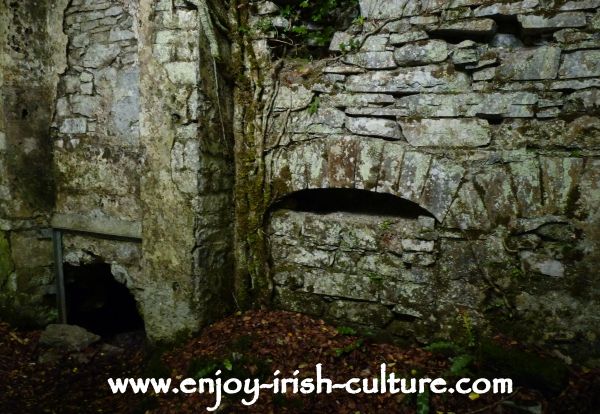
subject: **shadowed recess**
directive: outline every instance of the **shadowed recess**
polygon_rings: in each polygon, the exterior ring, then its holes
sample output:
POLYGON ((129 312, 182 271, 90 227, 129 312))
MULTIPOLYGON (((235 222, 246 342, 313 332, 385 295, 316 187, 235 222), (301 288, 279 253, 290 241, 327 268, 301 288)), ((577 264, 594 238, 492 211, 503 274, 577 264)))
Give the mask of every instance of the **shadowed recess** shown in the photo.
POLYGON ((116 281, 111 273, 109 264, 100 263, 80 266, 64 265, 67 312, 67 320, 69 324, 77 325, 104 337, 110 337, 120 333, 140 330, 144 329, 143 321, 137 310, 136 301, 125 285, 116 281))
POLYGON ((433 216, 432 214, 414 202, 386 193, 379 193, 357 189, 343 189, 314 189, 304 190, 292 193, 273 204, 270 210, 285 209, 323 214, 338 212, 343 212, 381 216, 396 216, 408 218, 416 218, 420 216, 433 216))

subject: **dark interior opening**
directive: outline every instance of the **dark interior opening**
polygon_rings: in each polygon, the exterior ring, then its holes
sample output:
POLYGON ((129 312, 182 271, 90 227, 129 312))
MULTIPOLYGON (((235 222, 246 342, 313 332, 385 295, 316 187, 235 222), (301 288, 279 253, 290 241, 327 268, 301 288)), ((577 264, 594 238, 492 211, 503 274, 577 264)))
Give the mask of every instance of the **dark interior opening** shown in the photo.
POLYGON ((387 193, 378 193, 370 191, 357 189, 338 189, 314 189, 298 191, 287 196, 273 204, 270 210, 285 209, 323 214, 338 212, 343 212, 384 216, 392 216, 410 218, 416 218, 420 216, 434 217, 431 213, 415 203, 387 193))
POLYGON ((110 265, 101 263, 81 266, 74 266, 64 263, 65 288, 67 312, 67 322, 84 328, 105 338, 111 337, 120 333, 143 330, 144 326, 143 320, 137 310, 136 301, 126 286, 116 281, 111 273, 110 265))

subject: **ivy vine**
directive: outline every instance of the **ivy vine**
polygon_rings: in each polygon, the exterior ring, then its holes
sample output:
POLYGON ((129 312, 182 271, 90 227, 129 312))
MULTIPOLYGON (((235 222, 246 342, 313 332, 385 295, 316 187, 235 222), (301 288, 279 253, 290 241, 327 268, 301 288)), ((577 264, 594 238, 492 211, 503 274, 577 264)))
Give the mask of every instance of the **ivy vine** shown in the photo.
POLYGON ((265 21, 260 21, 257 28, 265 32, 275 29, 274 47, 279 49, 279 55, 287 55, 291 54, 297 57, 320 56, 326 54, 333 35, 336 31, 345 29, 360 20, 358 8, 358 0, 279 0, 274 2, 280 7, 280 17, 286 22, 288 26, 275 28, 270 21, 270 28, 265 21))

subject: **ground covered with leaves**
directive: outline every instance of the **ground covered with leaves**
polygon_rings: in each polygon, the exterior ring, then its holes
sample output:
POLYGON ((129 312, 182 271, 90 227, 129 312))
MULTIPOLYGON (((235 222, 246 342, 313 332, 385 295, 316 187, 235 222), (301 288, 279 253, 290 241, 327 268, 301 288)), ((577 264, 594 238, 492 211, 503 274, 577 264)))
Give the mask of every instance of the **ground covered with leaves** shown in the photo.
POLYGON ((142 395, 130 393, 112 395, 107 384, 108 377, 155 377, 172 378, 175 386, 181 378, 213 377, 216 370, 222 371, 218 378, 258 378, 266 383, 272 381, 276 370, 281 371, 277 378, 292 377, 296 369, 298 378, 314 377, 314 368, 317 363, 323 364, 323 375, 340 384, 351 378, 377 378, 382 362, 399 377, 442 377, 450 382, 467 374, 473 378, 516 375, 514 392, 509 395, 486 395, 431 394, 411 395, 369 394, 350 395, 340 391, 327 395, 276 395, 264 389, 256 405, 246 407, 240 403, 242 396, 225 397, 218 412, 229 413, 542 413, 598 413, 600 405, 600 372, 577 367, 555 368, 540 350, 522 350, 519 345, 503 338, 495 338, 492 349, 500 350, 514 360, 512 365, 500 359, 489 361, 464 353, 446 344, 425 349, 380 343, 371 338, 358 336, 349 328, 332 326, 306 316, 287 312, 254 311, 227 318, 207 328, 199 335, 178 346, 157 348, 147 345, 139 333, 119 336, 106 342, 97 343, 77 353, 52 352, 39 344, 40 331, 22 332, 0 323, 0 413, 199 413, 214 405, 215 396, 195 394, 142 395), (537 372, 518 371, 532 362, 542 363, 537 372))

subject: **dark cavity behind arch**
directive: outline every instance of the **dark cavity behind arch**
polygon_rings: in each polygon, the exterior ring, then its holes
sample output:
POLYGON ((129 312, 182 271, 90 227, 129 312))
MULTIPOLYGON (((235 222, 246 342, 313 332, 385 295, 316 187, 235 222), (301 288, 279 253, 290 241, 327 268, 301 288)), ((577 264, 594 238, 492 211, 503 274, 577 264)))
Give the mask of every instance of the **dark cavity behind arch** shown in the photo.
POLYGON ((378 193, 366 190, 354 189, 332 188, 328 189, 314 189, 304 190, 292 193, 277 201, 271 206, 270 211, 285 209, 323 214, 342 212, 380 216, 391 216, 417 219, 418 216, 425 216, 434 217, 431 213, 415 203, 388 193, 378 193))

